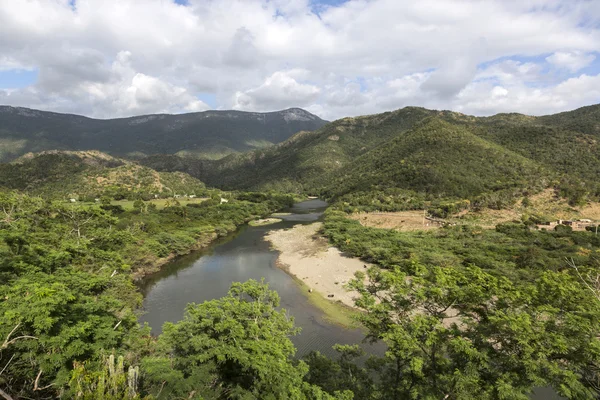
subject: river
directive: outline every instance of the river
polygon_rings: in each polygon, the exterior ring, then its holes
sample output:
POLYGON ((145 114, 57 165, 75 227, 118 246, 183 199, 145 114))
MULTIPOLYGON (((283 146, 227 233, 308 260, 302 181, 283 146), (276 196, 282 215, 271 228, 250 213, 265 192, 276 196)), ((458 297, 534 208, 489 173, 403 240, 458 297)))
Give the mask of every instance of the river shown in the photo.
POLYGON ((279 293, 282 307, 295 319, 295 324, 302 328, 301 333, 292 338, 300 357, 313 350, 317 350, 328 355, 335 355, 332 346, 337 343, 344 344, 360 343, 364 336, 363 332, 358 329, 351 330, 329 323, 323 319, 323 313, 309 302, 306 295, 292 277, 276 266, 278 254, 264 238, 265 233, 273 229, 285 229, 301 223, 311 223, 319 219, 328 204, 319 200, 310 200, 296 204, 287 211, 292 215, 281 216, 282 222, 259 227, 245 226, 231 236, 218 240, 205 249, 180 258, 146 279, 141 286, 144 297, 143 309, 146 313, 139 318, 142 323, 147 322, 155 335, 160 333, 163 323, 168 321, 175 322, 182 319, 186 305, 191 302, 200 303, 204 301, 222 297, 226 294, 232 282, 264 278, 271 288, 279 293))
MULTIPOLYGON (((311 223, 319 219, 327 206, 325 202, 318 200, 310 200, 296 204, 287 211, 290 215, 279 217, 284 220, 278 223, 259 227, 245 226, 235 233, 225 238, 218 240, 205 249, 180 258, 166 266, 159 272, 145 279, 141 286, 144 297, 143 309, 145 313, 139 318, 142 323, 147 322, 155 335, 159 334, 164 323, 168 321, 176 322, 182 319, 186 305, 191 302, 200 303, 204 301, 222 297, 226 294, 232 282, 264 278, 271 288, 279 293, 282 307, 295 319, 295 324, 302 328, 301 333, 291 339, 297 349, 297 356, 301 357, 314 349, 333 357, 336 353, 331 349, 334 344, 358 344, 364 339, 364 333, 358 329, 349 330, 325 321, 322 312, 309 302, 306 295, 292 277, 276 266, 278 254, 263 238, 269 230, 290 228, 296 224, 311 223)), ((551 388, 537 388, 531 400, 556 400, 561 399, 551 388)), ((374 348, 368 345, 364 345, 367 351, 381 353, 381 346, 374 348)))

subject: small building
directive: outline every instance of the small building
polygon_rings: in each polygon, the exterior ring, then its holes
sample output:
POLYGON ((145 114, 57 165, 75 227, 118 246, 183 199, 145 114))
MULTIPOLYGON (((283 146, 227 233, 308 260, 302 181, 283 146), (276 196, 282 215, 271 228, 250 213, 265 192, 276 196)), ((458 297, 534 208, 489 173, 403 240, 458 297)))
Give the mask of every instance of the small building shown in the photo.
POLYGON ((547 224, 540 224, 536 225, 538 229, 543 230, 554 230, 555 227, 559 225, 569 226, 575 231, 585 231, 587 227, 594 226, 597 224, 589 219, 580 219, 578 220, 559 220, 551 222, 547 224))

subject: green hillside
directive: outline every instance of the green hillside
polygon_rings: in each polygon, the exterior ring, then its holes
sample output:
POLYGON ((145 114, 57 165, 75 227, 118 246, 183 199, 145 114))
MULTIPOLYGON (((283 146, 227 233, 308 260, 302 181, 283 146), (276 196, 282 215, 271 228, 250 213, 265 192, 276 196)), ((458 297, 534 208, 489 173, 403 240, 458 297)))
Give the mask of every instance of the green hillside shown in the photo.
POLYGON ((214 186, 239 189, 248 188, 276 189, 296 191, 301 190, 311 190, 310 182, 328 172, 339 168, 361 155, 393 138, 402 132, 410 128, 417 122, 437 112, 420 108, 408 107, 403 109, 376 115, 342 119, 328 124, 315 132, 301 132, 278 145, 238 155, 233 155, 214 162, 200 162, 186 158, 176 158, 169 156, 153 156, 139 161, 144 165, 161 170, 174 170, 187 172, 214 186))
POLYGON ((117 156, 138 157, 161 153, 212 159, 220 158, 229 154, 260 148, 284 141, 296 132, 318 129, 327 122, 304 110, 295 108, 276 112, 258 113, 235 111, 209 111, 176 115, 158 114, 115 119, 101 120, 75 115, 61 114, 16 107, 0 106, 0 161, 9 161, 28 152, 38 152, 46 150, 98 150, 117 156))
POLYGON ((600 197, 600 186, 597 178, 600 174, 600 149, 595 128, 600 122, 600 106, 596 105, 550 116, 536 117, 519 114, 499 114, 492 117, 475 117, 449 111, 438 111, 407 107, 393 112, 334 121, 314 132, 300 132, 279 145, 242 154, 233 155, 214 161, 158 155, 141 160, 142 164, 158 170, 187 172, 210 185, 228 189, 272 189, 337 196, 351 192, 367 192, 376 188, 388 191, 398 189, 409 190, 433 197, 448 196, 471 198, 496 192, 516 194, 551 186, 576 203, 589 196, 600 197))
POLYGON ((53 151, 34 154, 28 154, 11 163, 0 164, 0 187, 19 190, 49 198, 74 198, 82 200, 90 200, 105 195, 118 199, 136 197, 147 198, 170 196, 177 194, 199 194, 205 191, 204 183, 182 172, 158 172, 152 169, 96 151, 77 152, 63 151, 53 151))
POLYGON ((384 144, 356 159, 349 165, 325 176, 321 179, 329 196, 337 196, 362 190, 396 188, 407 189, 443 197, 472 198, 488 192, 543 186, 551 175, 540 165, 498 145, 480 138, 461 126, 453 125, 435 117, 418 124, 411 130, 384 144))

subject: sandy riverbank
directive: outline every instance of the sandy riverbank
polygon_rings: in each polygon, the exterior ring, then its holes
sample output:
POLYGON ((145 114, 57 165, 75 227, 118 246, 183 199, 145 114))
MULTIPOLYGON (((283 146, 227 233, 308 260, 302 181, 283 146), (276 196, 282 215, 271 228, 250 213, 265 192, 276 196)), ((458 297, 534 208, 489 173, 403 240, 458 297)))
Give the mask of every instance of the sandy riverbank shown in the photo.
POLYGON ((364 271, 365 263, 358 259, 344 256, 337 248, 329 246, 326 239, 318 236, 317 232, 322 227, 321 222, 308 225, 297 225, 287 230, 275 230, 268 233, 265 237, 280 253, 278 261, 288 272, 302 281, 310 288, 329 300, 335 301, 339 300, 346 305, 351 306, 355 305, 353 299, 358 295, 354 292, 349 292, 344 289, 344 285, 353 278, 356 271, 364 271), (333 294, 332 298, 327 296, 333 294))
POLYGON ((280 222, 282 221, 282 219, 276 218, 268 218, 264 219, 260 219, 251 221, 250 220, 248 224, 251 226, 261 226, 268 225, 280 222))

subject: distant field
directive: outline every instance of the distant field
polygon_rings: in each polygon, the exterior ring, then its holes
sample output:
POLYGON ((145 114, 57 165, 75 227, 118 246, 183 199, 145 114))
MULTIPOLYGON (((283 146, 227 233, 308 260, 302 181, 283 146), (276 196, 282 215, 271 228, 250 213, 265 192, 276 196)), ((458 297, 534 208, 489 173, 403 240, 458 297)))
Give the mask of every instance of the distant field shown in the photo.
POLYGON ((363 226, 377 228, 394 229, 400 231, 408 231, 438 229, 440 225, 424 218, 424 214, 422 210, 413 210, 415 211, 391 212, 382 212, 360 213, 350 216, 351 219, 359 221, 363 226))
MULTIPOLYGON (((156 205, 158 209, 163 209, 168 202, 172 203, 176 200, 182 205, 193 204, 198 204, 208 199, 209 198, 192 198, 194 199, 187 198, 183 198, 175 199, 171 198, 172 199, 155 199, 147 201, 146 203, 151 203, 156 205)), ((119 200, 117 201, 112 201, 111 204, 114 205, 118 205, 122 206, 126 210, 133 210, 134 200, 119 200)), ((87 204, 89 205, 98 203, 84 202, 78 202, 78 204, 87 204)))
MULTIPOLYGON (((498 224, 521 220, 525 217, 533 215, 544 218, 550 221, 559 219, 570 220, 575 220, 584 218, 594 220, 600 220, 600 202, 589 202, 581 207, 571 207, 565 199, 557 198, 553 189, 548 189, 529 198, 529 204, 525 206, 522 198, 512 208, 499 210, 485 209, 477 211, 469 210, 464 210, 443 220, 451 224, 478 226, 487 229, 494 229, 498 224)), ((349 216, 349 218, 358 221, 365 227, 392 229, 399 231, 414 231, 436 229, 441 226, 423 218, 423 210, 413 210, 415 211, 358 213, 349 216)))

